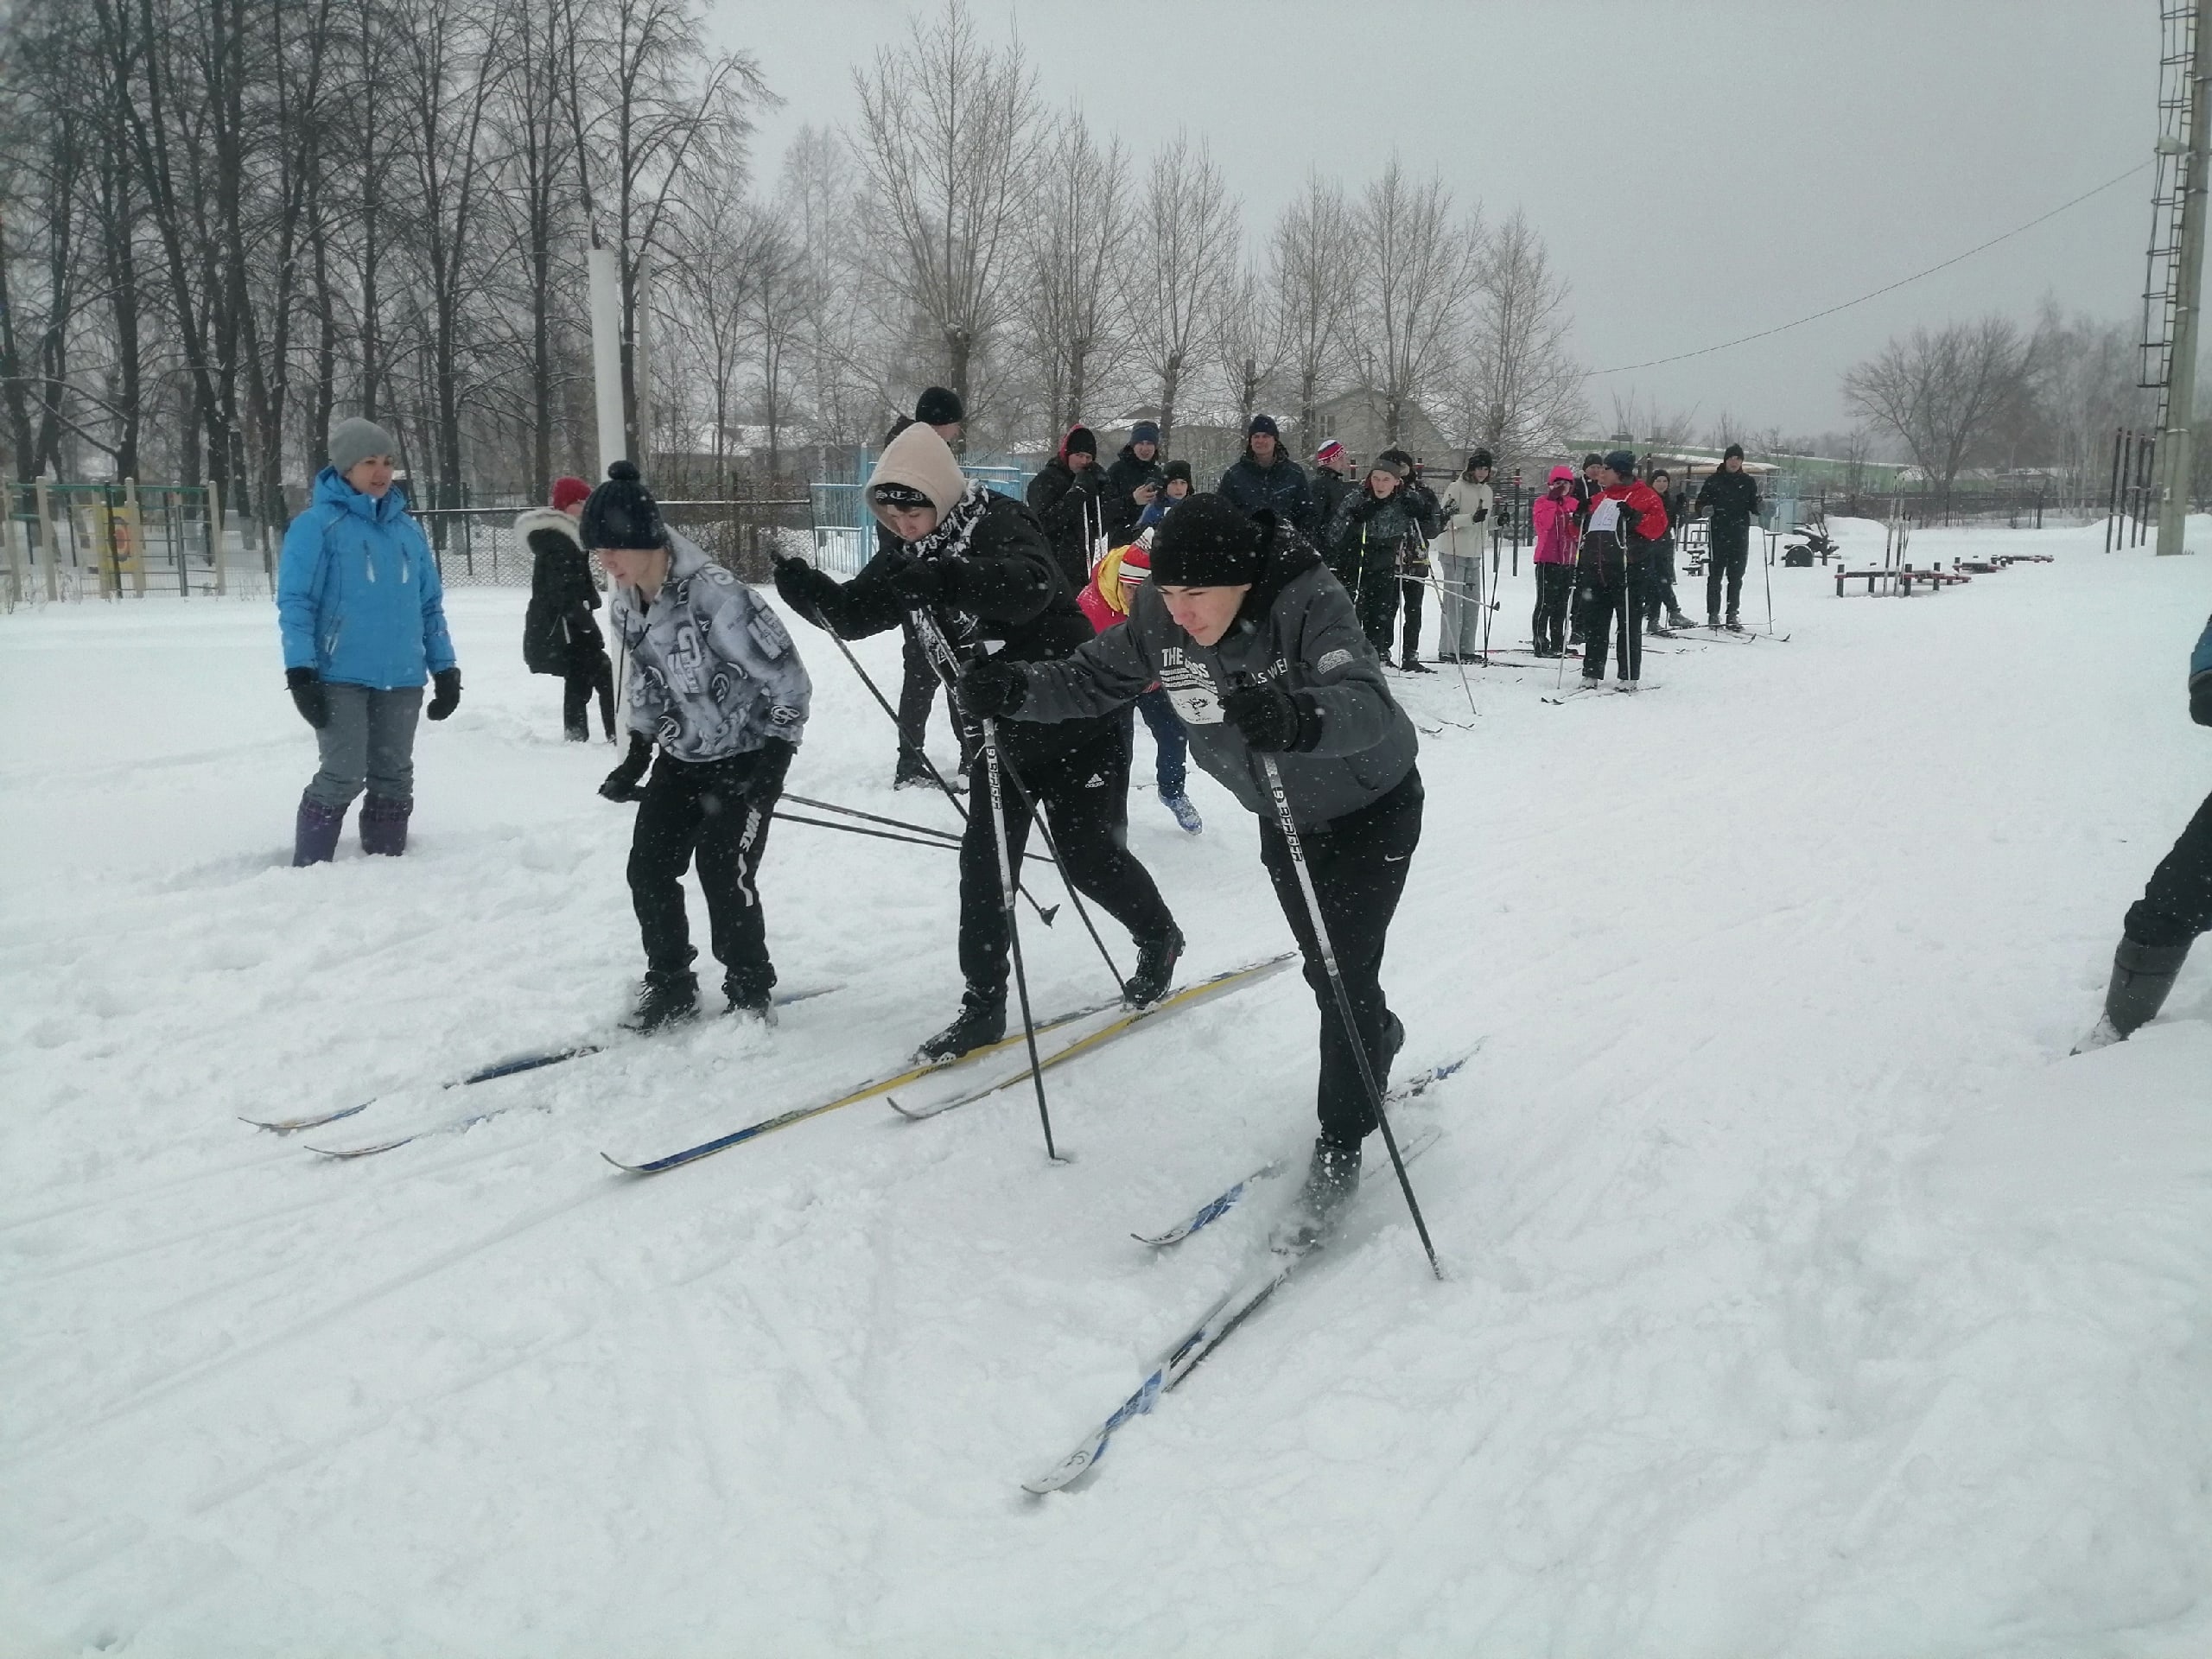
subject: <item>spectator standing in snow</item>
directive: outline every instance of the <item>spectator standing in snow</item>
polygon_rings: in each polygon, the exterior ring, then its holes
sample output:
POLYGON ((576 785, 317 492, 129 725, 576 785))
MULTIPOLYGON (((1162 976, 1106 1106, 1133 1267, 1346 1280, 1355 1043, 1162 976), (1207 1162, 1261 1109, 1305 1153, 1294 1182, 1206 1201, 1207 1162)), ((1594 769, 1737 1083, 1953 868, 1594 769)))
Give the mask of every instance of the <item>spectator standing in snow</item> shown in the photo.
MULTIPOLYGON (((917 787, 932 782, 925 758, 927 722, 940 685, 938 677, 910 638, 905 642, 902 655, 902 685, 898 710, 899 751, 893 779, 893 788, 917 787)), ((913 416, 897 419, 885 437, 886 448, 908 426, 918 423, 930 426, 950 447, 961 442, 964 423, 964 406, 957 393, 946 388, 931 385, 919 395, 913 416)), ((955 716, 953 722, 962 749, 962 762, 955 777, 946 781, 956 790, 965 790, 974 741, 955 716)), ((877 526, 878 554, 892 550, 887 531, 877 526)))
MULTIPOLYGON (((898 550, 880 555, 843 584, 794 557, 776 562, 777 589, 794 610, 849 639, 900 627, 939 637, 961 664, 995 652, 1001 660, 1050 660, 1068 655, 1093 635, 1030 509, 963 477, 954 456, 933 433, 911 427, 883 453, 867 488, 872 510, 893 535, 898 550)), ((1100 716, 1053 729, 1001 732, 1001 757, 1046 812, 1068 880, 1130 930, 1139 953, 1124 995, 1134 1007, 1155 1002, 1167 989, 1184 939, 1146 869, 1126 850, 1126 808, 1131 748, 1128 729, 1101 709, 1100 716)), ((919 1048, 929 1059, 950 1058, 1004 1037, 1009 940, 990 804, 972 801, 959 857, 960 963, 966 987, 958 1016, 919 1048)), ((1014 869, 1020 869, 1032 819, 1020 791, 1009 784, 1003 800, 1005 832, 1014 869)))
POLYGON ((316 732, 321 766, 296 809, 294 866, 331 861, 350 802, 367 790, 359 823, 363 852, 391 856, 404 853, 413 801, 412 751, 420 715, 442 721, 457 707, 462 684, 443 609, 440 574, 427 542, 393 480, 396 442, 381 427, 358 416, 340 422, 329 435, 328 464, 316 475, 310 505, 288 527, 282 550, 276 598, 287 687, 299 713, 316 732), (426 711, 422 693, 426 676, 435 689, 426 711))
POLYGON ((1217 486, 1218 493, 1249 514, 1271 510, 1281 521, 1311 535, 1314 530, 1312 499, 1303 470, 1282 452, 1277 424, 1270 416, 1258 413, 1250 419, 1245 453, 1225 471, 1217 486))
POLYGON ((1200 495, 1167 518, 1154 543, 1152 581, 1137 591, 1127 625, 1109 630, 1063 661, 982 660, 966 671, 962 694, 971 711, 1027 722, 1085 721, 1120 705, 1157 679, 1177 704, 1198 763, 1259 817, 1262 860, 1306 962, 1305 975, 1319 1007, 1319 1135, 1293 1228, 1307 1243, 1357 1186, 1363 1140, 1377 1125, 1352 1043, 1357 1041, 1378 1081, 1384 1079, 1405 1035, 1379 983, 1387 937, 1421 833, 1422 793, 1414 728, 1390 694, 1378 658, 1348 599, 1306 539, 1272 515, 1256 521, 1224 497, 1200 495), (1274 760, 1354 1017, 1348 1033, 1336 1001, 1261 762, 1274 760))
MULTIPOLYGON (((2089 1035, 2074 1051, 2078 1053, 2123 1040, 2158 1015, 2187 958, 2195 938, 2212 927, 2212 797, 2207 797, 2154 871, 2142 895, 2126 912, 2101 1016, 2089 1035)), ((2190 718, 2201 726, 2212 727, 2212 620, 2209 620, 2190 658, 2188 683, 2190 718)))
POLYGON ((1377 658, 1388 666, 1402 556, 1420 534, 1412 510, 1401 488, 1405 481, 1391 451, 1376 457, 1360 488, 1340 505, 1328 537, 1328 564, 1351 594, 1364 635, 1377 658))
POLYGON ((1707 477, 1696 499, 1697 509, 1709 512, 1707 577, 1707 626, 1742 632, 1738 618, 1741 588, 1747 563, 1750 526, 1762 511, 1757 480, 1744 470, 1744 451, 1739 444, 1731 443, 1726 449, 1721 467, 1707 477), (1726 593, 1725 625, 1722 610, 1724 582, 1726 593))
POLYGON ((1419 642, 1423 623, 1424 599, 1433 574, 1428 550, 1440 530, 1442 515, 1437 496, 1425 485, 1417 460, 1403 449, 1390 449, 1381 458, 1394 463, 1404 480, 1400 492, 1413 521, 1413 532, 1401 546, 1397 563, 1397 582, 1393 602, 1402 612, 1402 631, 1398 667, 1406 672, 1427 673, 1433 671, 1419 659, 1419 642))
POLYGON ((1485 556, 1496 499, 1491 483, 1492 455, 1487 448, 1478 448, 1469 454, 1464 472, 1448 486, 1442 498, 1444 528, 1435 547, 1440 593, 1440 661, 1477 661, 1481 654, 1485 556))
POLYGON ((1044 530, 1071 596, 1080 591, 1089 580, 1090 567, 1107 531, 1109 505, 1105 476, 1096 463, 1096 440, 1090 429, 1079 424, 1069 429, 1054 456, 1030 480, 1026 494, 1027 505, 1044 530))
MULTIPOLYGON (((1585 456, 1580 476, 1574 484, 1577 522, 1575 531, 1579 542, 1592 504, 1602 491, 1598 478, 1603 457, 1595 452, 1585 456)), ((1568 649, 1580 648, 1587 631, 1581 587, 1576 583, 1570 607, 1568 649)))
POLYGON ((1309 481, 1309 499, 1312 509, 1310 537, 1318 541, 1325 533, 1341 504, 1357 487, 1345 474, 1351 461, 1344 445, 1332 439, 1316 452, 1314 468, 1309 481))
POLYGON ((1129 442, 1124 445, 1105 474, 1105 537, 1110 544, 1121 544, 1131 539, 1142 513, 1159 498, 1166 480, 1165 469, 1159 458, 1159 427, 1152 421, 1140 421, 1134 424, 1129 442))
POLYGON ((565 475, 552 485, 550 508, 529 508, 518 514, 514 526, 533 553, 532 594, 525 614, 523 645, 525 665, 532 671, 563 678, 563 728, 569 741, 588 741, 588 712, 594 693, 597 695, 604 734, 610 742, 614 739, 613 669, 599 626, 592 615, 602 602, 578 537, 577 521, 591 487, 582 480, 565 475))
MULTIPOLYGON (((1139 696, 1135 705, 1153 734, 1156 751, 1156 783, 1160 798, 1184 830, 1193 835, 1203 832, 1203 821, 1187 795, 1186 760, 1187 740, 1173 703, 1156 682, 1139 696)), ((1150 556, 1142 538, 1137 543, 1110 550, 1078 596, 1078 604, 1098 634, 1125 623, 1136 591, 1149 575, 1150 556)), ((1125 708, 1121 715, 1134 745, 1133 716, 1125 708)))
POLYGON ((1599 494, 1591 502, 1578 554, 1577 579, 1583 598, 1588 642, 1582 674, 1586 685, 1602 683, 1613 626, 1620 627, 1618 675, 1624 690, 1636 690, 1640 680, 1642 588, 1650 547, 1667 529, 1664 505, 1649 486, 1636 479, 1634 454, 1624 449, 1608 453, 1597 473, 1599 494))
POLYGON ((1532 620, 1535 654, 1540 657, 1561 657, 1567 647, 1565 630, 1574 589, 1574 568, 1579 543, 1580 513, 1574 493, 1576 476, 1573 467, 1562 463, 1551 469, 1546 491, 1530 504, 1534 538, 1533 565, 1537 593, 1532 620))
POLYGON ((1680 522, 1684 503, 1682 493, 1673 489, 1670 474, 1663 468, 1653 470, 1647 481, 1661 499, 1668 515, 1668 531, 1649 550, 1650 568, 1645 583, 1643 617, 1647 630, 1662 637, 1673 637, 1671 631, 1692 626, 1691 620, 1680 611, 1675 589, 1676 524, 1680 522), (1661 626, 1663 608, 1665 626, 1661 626))
POLYGON ((1189 497, 1192 491, 1192 472, 1189 461, 1179 460, 1167 462, 1165 467, 1163 488, 1143 510, 1135 528, 1139 537, 1156 525, 1174 505, 1189 497))
POLYGON ((790 638, 773 610, 690 541, 670 531, 633 462, 619 461, 584 505, 579 530, 614 582, 609 618, 628 652, 629 751, 600 790, 607 799, 639 804, 626 873, 648 964, 632 1023, 647 1033, 695 1014, 697 1002, 682 876, 694 868, 706 899, 714 956, 723 964, 727 1008, 769 1018, 775 978, 757 881, 772 812, 808 718, 811 683, 790 638))

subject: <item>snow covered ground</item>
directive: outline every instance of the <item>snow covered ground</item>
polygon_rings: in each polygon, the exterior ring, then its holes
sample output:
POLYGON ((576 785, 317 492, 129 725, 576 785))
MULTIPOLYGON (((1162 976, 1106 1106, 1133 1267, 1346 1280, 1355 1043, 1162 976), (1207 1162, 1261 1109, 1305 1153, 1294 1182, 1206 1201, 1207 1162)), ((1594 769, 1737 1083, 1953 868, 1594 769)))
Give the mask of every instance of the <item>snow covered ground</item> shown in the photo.
MULTIPOLYGON (((283 693, 266 601, 48 607, 0 620, 0 1653, 195 1655, 2193 1655, 2212 1650, 2211 949, 2190 965, 2160 1026, 2094 1057, 2062 1058, 2094 1016, 2122 911, 2212 780, 2212 739, 2185 717, 2183 660, 2208 609, 2208 562, 2102 553, 2097 531, 1923 533, 1913 553, 2056 552, 1938 597, 1837 600, 1823 571, 1773 571, 1784 643, 1655 642, 1649 695, 1547 705, 1550 672, 1484 673, 1471 731, 1455 677, 1401 683, 1427 720, 1428 819, 1388 975, 1415 1066, 1481 1046, 1432 1104, 1446 1135, 1414 1171, 1452 1277, 1432 1281, 1387 1175, 1370 1166, 1367 1236, 1318 1262, 1116 1446, 1090 1485, 1036 1501, 1017 1486, 1069 1448, 1235 1273, 1262 1217, 1243 1212, 1164 1256, 1130 1241, 1311 1132, 1312 1002, 1290 976, 1148 1030, 1052 1078, 1066 1167, 1048 1166, 1025 1091, 917 1127, 869 1102, 647 1182, 610 1171, 890 1068, 956 1001, 950 855, 781 825, 762 882, 785 984, 842 983, 766 1033, 723 1022, 452 1096, 438 1081, 610 1020, 640 965, 622 876, 630 815, 593 794, 610 753, 558 741, 557 687, 520 669, 518 593, 454 594, 466 701, 421 739, 415 843, 406 859, 283 868, 312 745, 283 693), (297 1143, 348 1145, 467 1106, 505 1113, 369 1160, 322 1162, 297 1143), (288 1141, 240 1123, 374 1096, 370 1112, 288 1141)), ((1131 832, 1192 938, 1186 980, 1286 946, 1246 817, 1202 780, 1203 840, 1133 794, 1131 832)), ((945 805, 888 791, 888 728, 821 637, 800 627, 818 698, 795 791, 950 823, 945 805)), ((1025 935, 1039 1005, 1090 1001, 1109 987, 1071 917, 1025 935)), ((1526 567, 1500 631, 1525 633, 1526 567)))

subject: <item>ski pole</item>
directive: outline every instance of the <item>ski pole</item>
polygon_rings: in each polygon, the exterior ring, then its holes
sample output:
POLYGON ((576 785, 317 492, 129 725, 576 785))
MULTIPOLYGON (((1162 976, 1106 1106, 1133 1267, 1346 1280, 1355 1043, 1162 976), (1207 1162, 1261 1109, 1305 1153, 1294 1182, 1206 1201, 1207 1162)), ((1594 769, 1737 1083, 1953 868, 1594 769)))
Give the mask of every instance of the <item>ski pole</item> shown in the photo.
MULTIPOLYGON (((897 713, 834 626, 830 626, 825 619, 817 619, 879 707, 882 709, 896 727, 898 721, 897 713)), ((917 747, 914 756, 965 823, 969 816, 967 808, 925 752, 917 747)), ((1045 925, 1051 926, 1058 906, 1044 907, 1023 887, 1021 892, 1045 925)))
MULTIPOLYGON (((1471 717, 1479 717, 1465 670, 1464 656, 1458 649, 1456 636, 1453 641, 1453 657, 1462 689, 1469 705, 1471 717)), ((1444 585, 1436 573, 1434 563, 1431 561, 1429 583, 1437 598, 1440 621, 1445 613, 1444 585)), ((1461 600, 1464 606, 1464 588, 1461 600)))
POLYGON ((1004 923, 1007 932, 1030 1069, 1048 1157, 1052 1161, 1063 1161, 1054 1144, 1026 976, 1014 895, 1015 889, 1001 788, 1001 763, 995 720, 986 718, 981 724, 991 812, 1001 877, 1004 923))
POLYGON ((842 823, 791 812, 778 808, 771 814, 775 820, 943 850, 959 851, 960 842, 957 838, 903 835, 893 831, 870 829, 861 825, 842 823))
POLYGON ((1763 571, 1768 619, 1768 633, 1770 638, 1774 632, 1771 584, 1771 574, 1774 539, 1770 536, 1767 540, 1763 571))
POLYGON ((1334 952, 1274 756, 1262 752, 1257 756, 1293 864, 1348 1044, 1353 1054, 1421 1243, 1437 1279, 1444 1275, 1389 1120, 1383 1095, 1374 1073, 1334 952))
MULTIPOLYGON (((779 799, 811 809, 909 831, 957 845, 963 838, 957 833, 898 818, 873 814, 822 800, 785 793, 779 799)), ((1049 859, 1029 852, 1024 858, 1036 861, 1050 862, 1049 859)))

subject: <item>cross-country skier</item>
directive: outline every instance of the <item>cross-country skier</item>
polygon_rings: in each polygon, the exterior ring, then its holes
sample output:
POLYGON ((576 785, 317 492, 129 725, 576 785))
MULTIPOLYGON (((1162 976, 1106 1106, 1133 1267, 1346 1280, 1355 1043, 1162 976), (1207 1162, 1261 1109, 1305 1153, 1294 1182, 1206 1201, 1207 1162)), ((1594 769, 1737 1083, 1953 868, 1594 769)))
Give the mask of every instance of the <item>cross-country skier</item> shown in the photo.
POLYGON ((1408 549, 1418 545, 1420 531, 1413 504, 1401 491, 1406 477, 1394 451, 1377 455, 1359 490, 1345 498, 1338 509, 1325 544, 1329 568, 1351 596, 1363 632, 1378 658, 1388 666, 1402 561, 1408 549))
POLYGON ((1363 1049, 1379 1084, 1404 1037, 1379 982, 1388 931, 1421 835, 1423 796, 1414 728, 1389 693, 1379 659, 1347 596, 1305 538, 1268 513, 1255 521, 1224 497, 1199 494, 1167 518, 1153 545, 1153 580, 1137 591, 1130 619, 1058 663, 984 659, 966 671, 963 696, 972 711, 1030 721, 1086 721, 1130 700, 1157 678, 1175 702, 1198 763, 1259 817, 1262 858, 1306 962, 1305 972, 1322 1011, 1317 1106, 1320 1126, 1300 1203, 1306 1223, 1314 1231, 1358 1185, 1362 1143, 1377 1122, 1333 996, 1288 849, 1262 780, 1262 755, 1275 759, 1363 1049))
MULTIPOLYGON (((849 639, 903 626, 913 634, 938 634, 961 664, 993 653, 1010 661, 1046 661, 1067 656, 1093 636, 1033 513, 1023 505, 964 478, 950 450, 925 427, 910 427, 884 451, 866 490, 872 510, 898 543, 842 584, 798 558, 777 561, 777 589, 795 610, 849 639)), ((1124 991, 1133 1006, 1154 1002, 1167 990, 1184 938, 1147 872, 1124 846, 1130 743, 1125 727, 1102 715, 1052 730, 1023 727, 1001 734, 1002 760, 1046 810, 1069 880, 1131 931, 1139 955, 1124 991)), ((974 795, 961 850, 959 956, 966 989, 957 1017, 920 1046, 925 1058, 949 1058, 1004 1037, 1009 947, 997 849, 988 800, 974 795)), ((1020 869, 1031 817, 1011 782, 1005 791, 1005 822, 1013 868, 1020 869)))
MULTIPOLYGON (((937 675, 909 640, 902 655, 902 686, 898 708, 899 753, 893 778, 893 788, 921 787, 934 782, 925 758, 925 738, 931 711, 941 685, 937 675)), ((931 426, 949 446, 957 446, 964 430, 964 404, 956 391, 933 385, 919 393, 913 416, 895 421, 884 439, 886 447, 906 427, 918 423, 931 426)), ((944 781, 956 791, 966 789, 971 753, 961 722, 955 715, 950 720, 963 744, 961 765, 954 776, 944 781)), ((888 531, 878 526, 878 552, 893 550, 888 531)))
POLYGON ((1567 650, 1567 621, 1574 591, 1574 565, 1579 542, 1578 505, 1573 492, 1575 479, 1574 468, 1563 463, 1552 468, 1545 492, 1530 504, 1534 540, 1533 563, 1536 594, 1532 620, 1535 655, 1558 658, 1567 650))
POLYGON ((606 739, 615 741, 613 669, 599 626, 592 614, 602 603, 580 540, 576 522, 592 487, 579 478, 565 476, 554 481, 550 506, 524 509, 514 525, 533 553, 532 590, 524 624, 524 664, 534 672, 563 678, 563 728, 569 741, 588 741, 588 709, 595 692, 606 739))
MULTIPOLYGON (((2212 928, 2212 797, 2208 797, 2155 869, 2142 896, 2126 913, 2101 1016, 2076 1053, 2123 1040, 2157 1016, 2183 965, 2196 937, 2212 928)), ((2209 621, 2192 653, 2189 674, 2190 714, 2195 723, 2212 728, 2212 620, 2209 621)))
POLYGON ((633 462, 619 461, 585 503, 579 530, 614 582, 609 620, 627 649, 629 750, 599 791, 611 800, 639 804, 626 873, 648 965, 631 1023, 647 1033, 695 1014, 698 1001, 681 877, 694 867, 707 900, 713 952, 724 967, 727 1007, 767 1018, 776 976, 770 958, 757 879, 775 804, 804 729, 811 683, 792 642, 775 612, 694 543, 670 531, 633 462))
POLYGON ((1742 632, 1738 616, 1741 588, 1747 563, 1750 526, 1762 509, 1756 477, 1744 471, 1744 450, 1739 443, 1727 445, 1721 467, 1707 478, 1694 504, 1698 510, 1709 512, 1707 578, 1707 626, 1742 632), (1726 591, 1725 625, 1722 612, 1724 581, 1726 591))
POLYGON ((1600 491, 1591 503, 1578 553, 1577 581, 1588 638, 1581 677, 1587 685, 1603 682, 1611 634, 1616 624, 1621 630, 1618 675, 1624 690, 1634 691, 1640 681, 1642 596, 1650 547, 1667 530, 1664 505, 1656 493, 1637 478, 1634 454, 1621 448, 1605 455, 1596 474, 1600 491))
POLYGON ((1492 455, 1487 448, 1478 448, 1468 455, 1464 472, 1447 486, 1443 495, 1444 528, 1435 547, 1440 596, 1440 662, 1476 661, 1481 653, 1484 564, 1496 499, 1491 483, 1492 455))
POLYGON ((298 711, 316 733, 321 765, 296 808, 294 866, 331 861, 347 808, 366 789, 359 826, 364 853, 397 856, 404 852, 413 801, 411 754, 421 715, 442 721, 461 699, 461 680, 443 610, 441 577, 427 541, 393 480, 397 445, 384 428, 354 416, 335 426, 327 445, 329 461, 315 480, 312 503, 285 531, 278 573, 276 601, 287 688, 298 711), (422 689, 427 677, 435 688, 426 710, 422 689))
MULTIPOLYGON (((1202 834, 1203 819, 1186 795, 1187 739, 1170 697, 1156 683, 1136 698, 1135 710, 1142 715, 1156 744, 1156 784, 1160 798, 1185 833, 1202 834)), ((1077 599, 1079 605, 1098 634, 1125 623, 1135 593, 1149 575, 1150 560, 1147 539, 1109 550, 1077 599)), ((1119 717, 1127 724, 1133 724, 1131 712, 1125 707, 1119 717)))
POLYGON ((1680 611, 1675 588, 1676 525, 1682 520, 1685 502, 1683 493, 1673 487, 1669 473, 1662 467, 1650 473, 1648 481, 1667 510, 1669 530, 1651 549, 1643 613, 1647 631, 1662 637, 1673 637, 1673 631, 1692 626, 1690 619, 1680 611))
MULTIPOLYGON (((1604 457, 1594 452, 1585 456, 1580 474, 1573 486, 1577 520, 1574 531, 1578 545, 1591 505, 1602 490, 1597 477, 1604 457)), ((1568 650, 1582 647, 1587 629, 1580 583, 1574 588, 1570 608, 1568 650)))

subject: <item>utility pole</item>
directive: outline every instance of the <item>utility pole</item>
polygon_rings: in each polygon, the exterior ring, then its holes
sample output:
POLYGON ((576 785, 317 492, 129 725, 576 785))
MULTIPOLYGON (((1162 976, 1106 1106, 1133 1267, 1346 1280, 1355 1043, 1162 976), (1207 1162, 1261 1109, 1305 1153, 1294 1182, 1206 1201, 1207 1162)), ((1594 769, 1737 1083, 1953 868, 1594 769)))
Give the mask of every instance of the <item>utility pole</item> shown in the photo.
POLYGON ((2212 0, 2196 0, 2188 89, 2189 134, 2179 227, 2178 289, 2173 319, 2171 365, 2166 421, 2158 445, 2165 474, 2155 550, 2161 556, 2183 554, 2186 518, 2192 486, 2194 398, 2206 222, 2208 166, 2212 166, 2212 0))

